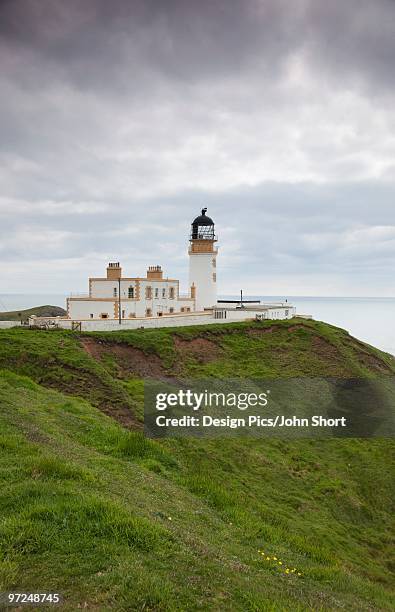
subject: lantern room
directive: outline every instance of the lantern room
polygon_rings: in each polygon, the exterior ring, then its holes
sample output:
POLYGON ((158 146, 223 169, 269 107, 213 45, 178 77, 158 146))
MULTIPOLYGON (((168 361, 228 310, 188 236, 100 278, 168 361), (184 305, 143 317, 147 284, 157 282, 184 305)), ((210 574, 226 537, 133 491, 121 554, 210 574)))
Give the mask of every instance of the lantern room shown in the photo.
POLYGON ((200 215, 193 220, 191 227, 191 233, 190 240, 205 240, 216 241, 215 228, 214 223, 212 219, 206 215, 207 208, 203 208, 200 215))

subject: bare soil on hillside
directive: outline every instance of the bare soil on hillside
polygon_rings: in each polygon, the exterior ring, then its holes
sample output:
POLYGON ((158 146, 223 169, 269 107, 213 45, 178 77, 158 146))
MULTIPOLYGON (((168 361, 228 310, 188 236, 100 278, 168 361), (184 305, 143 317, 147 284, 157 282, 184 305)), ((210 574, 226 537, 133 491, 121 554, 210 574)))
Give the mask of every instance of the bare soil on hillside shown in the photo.
POLYGON ((215 342, 203 337, 196 337, 192 339, 185 339, 175 335, 174 338, 174 342, 176 349, 182 360, 192 358, 202 364, 208 363, 219 358, 224 351, 215 342))
POLYGON ((138 376, 143 378, 148 377, 161 379, 166 376, 166 371, 160 358, 154 354, 148 354, 137 348, 126 344, 108 343, 92 338, 81 338, 81 343, 83 347, 94 359, 102 361, 107 357, 113 358, 117 371, 112 373, 117 377, 124 378, 131 375, 138 376))

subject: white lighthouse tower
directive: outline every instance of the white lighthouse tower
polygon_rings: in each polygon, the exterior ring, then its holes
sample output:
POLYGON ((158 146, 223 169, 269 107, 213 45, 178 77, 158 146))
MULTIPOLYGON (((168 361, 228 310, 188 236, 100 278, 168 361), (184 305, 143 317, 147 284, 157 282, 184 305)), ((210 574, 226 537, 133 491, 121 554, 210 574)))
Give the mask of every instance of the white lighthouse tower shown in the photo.
POLYGON ((206 215, 207 208, 203 208, 200 215, 192 222, 191 229, 189 253, 189 284, 191 288, 191 296, 196 298, 196 311, 202 311, 207 308, 211 308, 215 306, 217 302, 216 273, 216 259, 218 251, 215 247, 217 240, 214 229, 214 223, 212 219, 206 215))

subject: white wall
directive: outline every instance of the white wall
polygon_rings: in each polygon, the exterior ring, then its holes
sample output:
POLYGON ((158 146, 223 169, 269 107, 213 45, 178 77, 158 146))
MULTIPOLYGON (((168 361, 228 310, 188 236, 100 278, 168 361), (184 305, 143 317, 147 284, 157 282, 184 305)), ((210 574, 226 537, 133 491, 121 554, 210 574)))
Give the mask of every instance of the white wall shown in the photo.
POLYGON ((179 281, 174 281, 145 279, 140 282, 140 300, 137 306, 136 316, 141 317, 146 317, 146 308, 150 308, 153 316, 155 316, 160 312, 165 313, 169 313, 171 308, 173 308, 175 312, 179 311, 178 294, 179 296, 179 281), (151 287, 152 299, 146 299, 146 287, 151 287), (174 298, 170 298, 171 288, 174 290, 174 298), (165 290, 165 297, 163 297, 163 290, 165 290), (156 297, 156 290, 158 293, 158 297, 156 297))
MULTIPOLYGON (((128 293, 129 287, 134 287, 134 296, 137 297, 137 285, 139 285, 140 291, 140 298, 144 300, 146 287, 150 286, 154 289, 158 289, 160 297, 162 298, 162 291, 165 290, 165 297, 162 299, 168 299, 171 286, 174 290, 175 299, 177 299, 179 291, 179 282, 176 280, 161 279, 163 280, 147 279, 139 279, 138 283, 135 279, 131 280, 121 279, 121 298, 128 299, 129 291, 128 293)), ((90 282, 91 297, 96 298, 118 298, 118 292, 119 288, 118 284, 118 280, 98 279, 99 280, 93 279, 90 282)))
MULTIPOLYGON (((90 286, 91 296, 99 298, 114 298, 114 290, 115 288, 118 295, 118 280, 110 280, 104 279, 102 280, 90 280, 90 286)), ((123 281, 121 281, 121 294, 125 292, 127 298, 127 290, 129 286, 133 286, 135 289, 135 283, 132 281, 126 283, 123 281)))
MULTIPOLYGON (((144 298, 141 300, 121 300, 121 313, 125 319, 133 317, 142 318, 146 317, 146 310, 151 308, 151 316, 158 316, 159 313, 165 314, 169 314, 172 307, 174 313, 180 313, 182 308, 190 308, 190 312, 194 312, 194 301, 190 299, 163 299, 154 297, 148 300, 144 298)), ((118 308, 118 300, 114 298, 112 300, 76 299, 69 299, 69 315, 70 319, 96 319, 101 318, 101 314, 107 313, 109 319, 114 319, 115 312, 114 307, 118 308)))
POLYGON ((295 308, 291 306, 285 307, 276 307, 265 309, 254 309, 250 308, 229 310, 224 309, 226 312, 226 320, 230 322, 233 321, 239 321, 251 319, 255 319, 256 316, 261 317, 264 319, 272 320, 289 319, 295 316, 295 308))
POLYGON ((20 322, 16 321, 0 321, 0 329, 4 329, 11 328, 16 326, 20 327, 21 326, 20 322))
MULTIPOLYGON (((244 309, 238 310, 230 310, 226 311, 227 317, 222 319, 216 319, 212 311, 201 313, 182 314, 143 318, 129 319, 123 319, 121 325, 115 319, 80 320, 82 331, 110 331, 126 329, 150 328, 173 327, 193 325, 200 325, 232 322, 255 319, 256 314, 263 315, 262 310, 256 311, 244 309)), ((32 324, 40 324, 40 321, 53 321, 62 328, 71 330, 73 321, 69 319, 53 318, 39 318, 28 321, 32 324)), ((285 316, 285 311, 275 310, 268 312, 268 320, 277 318, 293 318, 295 310, 293 307, 288 307, 289 312, 288 317, 285 316)))
MULTIPOLYGON (((116 331, 129 329, 148 328, 173 327, 192 325, 200 325, 212 323, 216 323, 211 313, 198 313, 172 316, 154 317, 135 319, 124 319, 120 326, 118 320, 111 319, 91 320, 81 320, 81 327, 82 331, 116 331)), ((56 325, 64 329, 72 329, 73 320, 67 319, 54 319, 39 318, 30 320, 30 325, 40 325, 41 322, 50 321, 54 321, 56 325)))
POLYGON ((114 299, 96 301, 92 300, 74 299, 68 299, 70 319, 89 319, 91 314, 93 314, 93 318, 96 319, 100 318, 102 313, 107 313, 109 318, 114 318, 114 299))
POLYGON ((199 311, 215 306, 217 299, 217 285, 214 274, 216 278, 216 251, 207 253, 199 253, 189 252, 189 286, 195 285, 196 291, 196 310, 199 311))

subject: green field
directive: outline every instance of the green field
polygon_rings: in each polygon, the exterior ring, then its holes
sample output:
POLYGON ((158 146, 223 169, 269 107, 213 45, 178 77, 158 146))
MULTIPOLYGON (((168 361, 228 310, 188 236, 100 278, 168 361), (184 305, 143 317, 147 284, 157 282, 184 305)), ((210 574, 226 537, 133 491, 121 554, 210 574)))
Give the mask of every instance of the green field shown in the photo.
POLYGON ((0 330, 0 590, 53 591, 63 594, 65 610, 187 610, 260 611, 339 610, 394 610, 392 517, 393 513, 393 443, 390 439, 342 440, 207 440, 175 439, 159 442, 145 439, 142 433, 143 377, 167 380, 189 377, 244 378, 310 376, 373 377, 395 376, 395 359, 349 336, 345 331, 319 322, 297 320, 282 322, 249 323, 188 328, 81 334, 23 329, 0 330))

